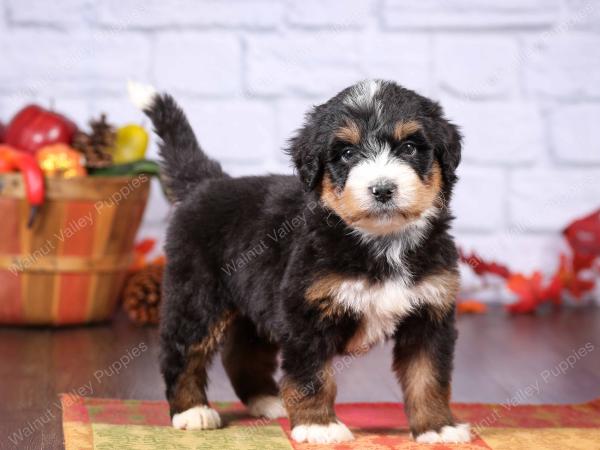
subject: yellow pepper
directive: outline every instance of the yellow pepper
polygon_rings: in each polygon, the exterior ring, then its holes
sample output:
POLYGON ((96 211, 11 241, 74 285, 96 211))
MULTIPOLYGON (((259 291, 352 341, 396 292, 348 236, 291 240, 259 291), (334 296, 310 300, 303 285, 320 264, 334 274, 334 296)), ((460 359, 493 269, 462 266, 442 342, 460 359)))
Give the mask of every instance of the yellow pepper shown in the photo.
POLYGON ((36 157, 39 166, 46 176, 56 176, 64 178, 71 178, 85 176, 87 173, 83 165, 83 157, 81 153, 65 144, 56 144, 43 147, 37 152, 36 157))

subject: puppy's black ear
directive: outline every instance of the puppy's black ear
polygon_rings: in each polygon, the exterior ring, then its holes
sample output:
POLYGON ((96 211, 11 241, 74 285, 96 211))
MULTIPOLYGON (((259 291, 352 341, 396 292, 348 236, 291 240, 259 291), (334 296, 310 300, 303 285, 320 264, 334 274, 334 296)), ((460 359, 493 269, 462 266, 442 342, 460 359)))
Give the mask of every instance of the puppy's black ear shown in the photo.
POLYGON ((324 130, 320 130, 317 125, 318 122, 316 118, 319 111, 319 106, 312 112, 307 115, 305 124, 289 142, 287 153, 291 156, 300 178, 308 191, 315 189, 323 174, 323 154, 326 148, 328 138, 329 134, 324 130))
POLYGON ((457 126, 443 119, 441 130, 441 143, 436 150, 438 160, 441 166, 443 172, 449 180, 454 180, 455 178, 454 174, 461 160, 462 137, 457 126))

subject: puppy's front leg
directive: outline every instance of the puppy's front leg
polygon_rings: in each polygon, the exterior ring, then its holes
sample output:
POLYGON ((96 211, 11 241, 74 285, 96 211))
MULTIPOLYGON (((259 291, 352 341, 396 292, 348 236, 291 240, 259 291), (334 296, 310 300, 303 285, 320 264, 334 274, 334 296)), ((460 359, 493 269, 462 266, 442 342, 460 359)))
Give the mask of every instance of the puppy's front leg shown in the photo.
POLYGON ((283 348, 283 367, 285 374, 281 388, 281 394, 290 419, 292 430, 291 434, 293 439, 298 442, 321 443, 332 443, 352 440, 353 436, 350 430, 336 418, 334 404, 336 393, 336 387, 330 359, 322 361, 318 356, 283 348))
POLYGON ((407 320, 396 333, 395 340, 393 367, 403 389, 405 408, 413 438, 420 443, 461 443, 470 441, 470 432, 468 424, 456 424, 449 406, 452 363, 456 333, 454 326, 453 310, 441 320, 431 318, 424 314, 418 318, 407 320))

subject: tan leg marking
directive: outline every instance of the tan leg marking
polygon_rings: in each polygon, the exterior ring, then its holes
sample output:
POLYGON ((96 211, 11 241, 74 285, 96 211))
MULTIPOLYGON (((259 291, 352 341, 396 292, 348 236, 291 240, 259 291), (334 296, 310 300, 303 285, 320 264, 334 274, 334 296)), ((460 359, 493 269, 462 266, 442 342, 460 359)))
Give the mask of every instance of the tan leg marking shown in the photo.
POLYGON ((206 370, 224 334, 228 327, 232 322, 236 314, 233 312, 227 312, 219 321, 212 326, 209 334, 205 337, 203 341, 191 346, 188 351, 187 361, 185 369, 179 377, 176 385, 173 398, 170 403, 171 410, 175 412, 181 412, 200 405, 208 405, 206 394, 207 375, 206 370))
POLYGON ((336 387, 330 363, 322 370, 317 376, 318 382, 304 386, 298 385, 286 377, 282 384, 281 392, 290 420, 290 424, 292 428, 291 435, 296 442, 322 443, 332 443, 352 440, 353 436, 350 430, 335 417, 334 404, 336 393, 336 387))
POLYGON ((333 407, 337 390, 330 363, 317 375, 318 382, 313 382, 305 386, 297 384, 287 377, 283 380, 281 387, 281 393, 284 404, 288 412, 292 426, 303 424, 326 424, 337 421, 333 407))
POLYGON ((454 425, 454 421, 449 407, 450 387, 441 385, 436 376, 436 371, 430 356, 423 351, 406 360, 394 363, 394 369, 402 387, 405 399, 405 405, 411 430, 415 436, 430 430, 438 430, 447 425, 454 425))

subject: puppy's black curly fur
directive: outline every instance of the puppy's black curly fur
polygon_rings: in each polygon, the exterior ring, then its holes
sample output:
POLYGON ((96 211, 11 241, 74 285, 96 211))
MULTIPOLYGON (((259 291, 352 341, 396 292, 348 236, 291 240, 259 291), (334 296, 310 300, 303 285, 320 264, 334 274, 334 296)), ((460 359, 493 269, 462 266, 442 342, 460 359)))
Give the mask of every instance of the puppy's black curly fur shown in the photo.
POLYGON ((394 328, 381 331, 381 337, 395 339, 394 367, 404 388, 412 433, 417 434, 455 424, 447 406, 454 344, 454 298, 458 255, 448 230, 452 218, 448 206, 460 158, 460 135, 456 127, 446 120, 439 105, 390 81, 370 81, 349 87, 307 114, 305 124, 291 140, 288 150, 299 176, 266 176, 231 178, 201 150, 186 117, 169 94, 155 95, 146 111, 162 141, 160 152, 169 189, 177 204, 168 229, 166 244, 167 261, 161 322, 162 369, 172 416, 197 405, 206 405, 206 368, 222 340, 228 340, 225 362, 236 390, 245 403, 258 396, 276 394, 277 388, 272 379, 277 349, 281 351, 285 377, 283 394, 292 425, 334 423, 333 405, 335 389, 326 369, 335 355, 372 346, 369 336, 377 335, 378 319, 385 323, 388 311, 381 309, 388 299, 377 297, 376 292, 396 292, 388 286, 398 286, 398 298, 391 302, 389 315, 394 315, 394 328), (411 185, 404 190, 421 209, 408 204, 365 204, 358 174, 370 174, 367 162, 377 160, 384 152, 387 159, 382 166, 387 172, 389 160, 400 165, 411 185), (358 297, 374 303, 362 311, 347 294, 350 284, 358 297), (370 308, 381 308, 380 315, 369 316, 370 308), (303 393, 296 401, 288 397, 304 388, 303 393), (423 199, 433 191, 430 203, 423 199))

